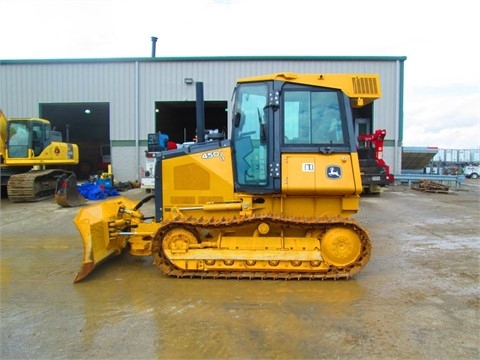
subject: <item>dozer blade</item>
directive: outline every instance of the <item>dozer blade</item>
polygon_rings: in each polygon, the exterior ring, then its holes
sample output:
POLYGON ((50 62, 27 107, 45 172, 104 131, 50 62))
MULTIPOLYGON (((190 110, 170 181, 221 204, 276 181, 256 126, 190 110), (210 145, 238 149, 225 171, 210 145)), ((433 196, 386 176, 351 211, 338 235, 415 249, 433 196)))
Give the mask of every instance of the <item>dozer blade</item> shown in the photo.
POLYGON ((96 204, 81 208, 74 219, 74 223, 79 231, 81 235, 84 246, 84 253, 82 266, 75 276, 74 282, 77 282, 85 278, 88 274, 92 272, 97 265, 111 257, 120 254, 127 244, 126 238, 118 234, 118 228, 122 228, 128 229, 129 223, 123 219, 124 214, 123 209, 133 209, 137 204, 126 198, 117 198, 113 200, 109 200, 96 204))
POLYGON ((63 207, 74 207, 83 205, 86 203, 86 199, 78 192, 77 182, 75 174, 71 173, 72 174, 64 174, 57 179, 55 195, 55 199, 57 204, 63 207))

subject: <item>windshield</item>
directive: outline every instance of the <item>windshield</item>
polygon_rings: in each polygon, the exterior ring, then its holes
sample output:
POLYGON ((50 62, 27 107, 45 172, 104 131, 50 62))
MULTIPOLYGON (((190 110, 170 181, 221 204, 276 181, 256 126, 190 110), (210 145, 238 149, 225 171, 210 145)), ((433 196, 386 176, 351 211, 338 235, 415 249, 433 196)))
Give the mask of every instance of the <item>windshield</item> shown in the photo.
POLYGON ((50 125, 40 121, 24 120, 11 120, 8 125, 9 129, 8 148, 9 158, 29 158, 29 149, 33 149, 33 156, 36 157, 40 155, 47 145, 48 146, 51 142, 50 125))
POLYGON ((27 123, 21 122, 10 121, 9 126, 9 132, 8 147, 9 157, 14 158, 24 158, 28 157, 29 140, 29 136, 28 132, 27 123))
POLYGON ((268 87, 266 83, 249 84, 239 85, 236 92, 236 96, 234 106, 234 114, 232 135, 235 145, 235 154, 237 183, 241 185, 262 186, 267 183, 267 120, 265 114, 268 98, 268 87))

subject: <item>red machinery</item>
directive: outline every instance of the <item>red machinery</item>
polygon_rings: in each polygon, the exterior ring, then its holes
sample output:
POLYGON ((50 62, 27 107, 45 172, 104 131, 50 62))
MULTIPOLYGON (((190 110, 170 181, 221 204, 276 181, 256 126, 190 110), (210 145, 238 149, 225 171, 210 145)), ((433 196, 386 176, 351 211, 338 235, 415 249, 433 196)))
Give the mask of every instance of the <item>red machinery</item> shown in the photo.
POLYGON ((378 193, 381 191, 380 187, 384 187, 394 182, 394 175, 390 173, 389 167, 385 162, 383 158, 383 146, 386 133, 386 129, 378 129, 372 134, 361 134, 358 136, 359 146, 358 152, 363 186, 365 192, 378 193))

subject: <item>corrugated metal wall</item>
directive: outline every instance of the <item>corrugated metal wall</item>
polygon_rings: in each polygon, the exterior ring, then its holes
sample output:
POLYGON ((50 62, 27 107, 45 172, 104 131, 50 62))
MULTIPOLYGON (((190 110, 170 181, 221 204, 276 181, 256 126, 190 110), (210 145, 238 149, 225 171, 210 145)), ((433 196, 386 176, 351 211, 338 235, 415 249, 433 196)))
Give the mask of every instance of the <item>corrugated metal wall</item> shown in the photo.
POLYGON ((30 117, 39 115, 39 103, 106 102, 110 103, 110 138, 112 142, 112 164, 116 177, 121 181, 138 179, 143 163, 144 145, 148 132, 155 132, 155 101, 195 101, 195 86, 185 84, 184 77, 204 82, 204 95, 206 100, 226 100, 231 108, 230 100, 237 78, 277 72, 322 73, 376 73, 380 75, 382 90, 382 98, 374 103, 374 128, 386 128, 388 142, 395 147, 385 150, 385 158, 394 172, 400 173, 401 154, 400 83, 399 69, 404 58, 285 58, 165 59, 121 59, 46 61, 0 61, 0 106, 8 117, 30 117))
POLYGON ((110 102, 110 109, 112 128, 121 131, 112 133, 110 137, 124 139, 133 138, 133 128, 129 129, 127 118, 133 118, 134 110, 133 96, 134 90, 134 66, 130 63, 45 63, 41 64, 0 65, 0 104, 8 117, 30 117, 39 116, 39 103, 46 103, 110 102), (123 137, 122 133, 130 133, 129 137, 123 137))

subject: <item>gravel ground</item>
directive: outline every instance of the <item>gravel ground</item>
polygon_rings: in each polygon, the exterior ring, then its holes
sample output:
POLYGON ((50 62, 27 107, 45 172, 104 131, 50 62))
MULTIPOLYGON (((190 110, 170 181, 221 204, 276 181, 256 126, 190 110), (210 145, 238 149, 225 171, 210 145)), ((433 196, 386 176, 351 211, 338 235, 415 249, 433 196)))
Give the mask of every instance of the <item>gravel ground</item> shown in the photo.
MULTIPOLYGON (((460 190, 445 194, 419 192, 403 186, 390 187, 380 195, 362 197, 360 213, 356 217, 369 231, 373 245, 372 259, 365 269, 352 279, 339 281, 315 281, 179 279, 166 277, 152 265, 151 258, 133 258, 125 254, 96 269, 86 281, 72 285, 74 273, 80 268, 84 247, 72 221, 78 209, 59 208, 52 200, 29 204, 13 204, 2 198, 0 212, 1 258, 1 326, 0 359, 360 359, 480 359, 480 240, 480 180, 467 180, 460 190)), ((146 193, 137 188, 124 193, 128 198, 141 199, 146 193)), ((146 204, 144 211, 147 216, 150 209, 146 204)))

